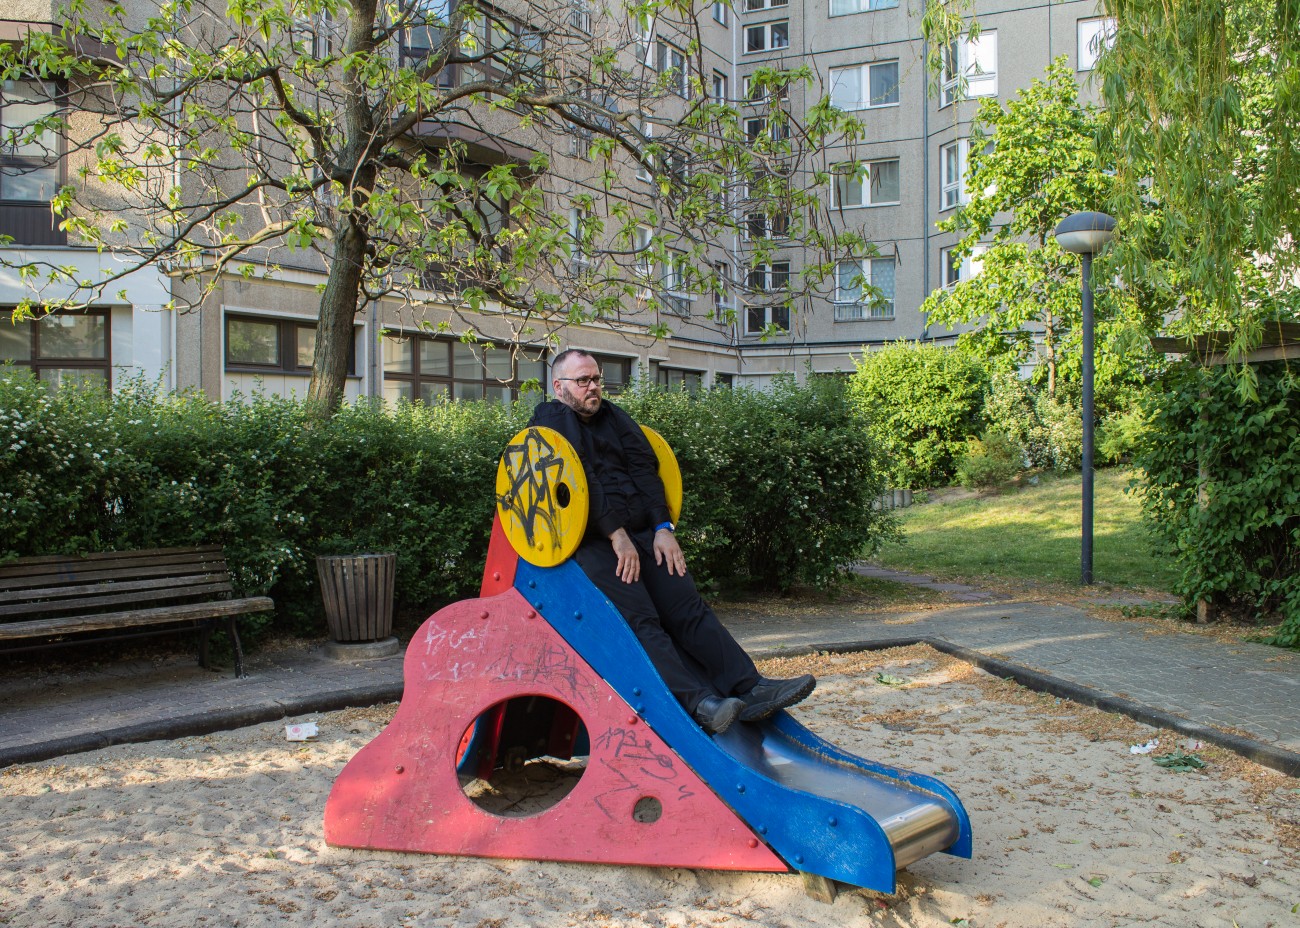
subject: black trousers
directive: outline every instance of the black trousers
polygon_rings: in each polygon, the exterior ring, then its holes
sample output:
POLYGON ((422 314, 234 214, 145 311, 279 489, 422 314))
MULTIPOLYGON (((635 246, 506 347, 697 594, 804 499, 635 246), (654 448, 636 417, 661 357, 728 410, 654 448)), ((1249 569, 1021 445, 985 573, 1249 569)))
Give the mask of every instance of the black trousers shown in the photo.
POLYGON ((587 539, 573 556, 593 584, 612 602, 627 621, 670 690, 688 711, 693 711, 701 699, 711 695, 726 697, 748 692, 761 678, 753 662, 700 596, 691 577, 669 574, 666 565, 655 563, 652 528, 629 534, 640 556, 640 580, 626 584, 616 574, 617 559, 608 539, 587 539))

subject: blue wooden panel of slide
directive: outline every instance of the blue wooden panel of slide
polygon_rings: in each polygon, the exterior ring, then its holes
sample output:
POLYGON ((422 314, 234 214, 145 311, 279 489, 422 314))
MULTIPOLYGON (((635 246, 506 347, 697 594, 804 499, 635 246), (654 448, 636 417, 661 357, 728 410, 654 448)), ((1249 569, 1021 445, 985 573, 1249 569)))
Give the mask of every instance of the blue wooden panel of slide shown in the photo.
MULTIPOLYGON (((884 831, 870 815, 855 806, 784 786, 753 770, 724 751, 687 714, 666 687, 631 630, 608 599, 594 587, 573 560, 552 568, 539 568, 520 559, 514 585, 534 607, 676 752, 793 868, 883 892, 895 891, 895 856, 884 831)), ((935 794, 952 804, 961 834, 949 852, 970 856, 970 823, 957 797, 938 780, 854 757, 817 738, 783 712, 771 724, 783 725, 786 734, 838 761, 868 772, 897 778, 935 794)))

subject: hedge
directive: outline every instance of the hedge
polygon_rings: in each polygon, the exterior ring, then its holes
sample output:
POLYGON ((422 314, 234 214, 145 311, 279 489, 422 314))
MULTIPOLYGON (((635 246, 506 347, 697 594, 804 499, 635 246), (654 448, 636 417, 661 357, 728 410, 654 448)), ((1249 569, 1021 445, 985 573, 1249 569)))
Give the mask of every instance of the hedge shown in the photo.
POLYGON ((948 485, 955 476, 957 463, 965 452, 967 439, 983 432, 981 412, 989 378, 981 362, 955 349, 933 344, 899 342, 877 351, 865 352, 850 382, 850 394, 861 415, 869 422, 870 434, 880 449, 892 487, 912 489, 948 485))
POLYGON ((1235 371, 1179 364, 1165 375, 1162 391, 1150 394, 1145 403, 1146 428, 1140 433, 1134 462, 1146 475, 1138 489, 1145 517, 1168 553, 1181 565, 1176 591, 1189 607, 1201 600, 1263 617, 1280 613, 1285 623, 1269 643, 1300 648, 1300 402, 1296 376, 1283 362, 1257 366, 1257 399, 1246 400, 1239 395, 1240 375, 1235 371), (1204 462, 1204 483, 1198 472, 1204 462))
MULTIPOLYGON (((508 438, 526 423, 531 409, 522 405, 459 403, 349 406, 327 421, 314 421, 300 402, 261 395, 216 404, 199 395, 164 394, 138 382, 121 385, 111 397, 94 390, 63 389, 54 394, 22 373, 0 375, 0 431, 11 437, 0 447, 0 563, 21 556, 217 543, 225 546, 239 592, 274 596, 280 626, 306 632, 322 628, 313 562, 316 554, 384 550, 398 553, 397 608, 431 608, 476 592, 490 532, 496 462, 508 438)), ((626 405, 662 431, 679 454, 688 493, 681 540, 700 580, 785 588, 800 582, 821 583, 892 531, 892 521, 870 510, 869 501, 882 486, 871 447, 841 392, 823 387, 785 387, 771 394, 717 391, 695 396, 650 391, 629 395, 626 405)))

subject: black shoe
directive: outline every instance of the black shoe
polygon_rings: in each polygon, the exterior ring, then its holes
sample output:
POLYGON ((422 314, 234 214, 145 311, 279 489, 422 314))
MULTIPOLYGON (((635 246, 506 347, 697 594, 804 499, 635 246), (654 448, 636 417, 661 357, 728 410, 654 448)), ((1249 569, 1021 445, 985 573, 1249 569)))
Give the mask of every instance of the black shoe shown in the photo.
POLYGON ((739 716, 742 721, 756 721, 768 718, 780 710, 794 705, 806 699, 816 687, 816 678, 808 673, 796 678, 785 680, 761 678, 759 683, 749 692, 740 697, 745 705, 739 716))
POLYGON ((720 734, 726 731, 741 713, 746 704, 739 698, 722 698, 715 696, 706 696, 699 702, 693 713, 694 718, 707 733, 720 734))

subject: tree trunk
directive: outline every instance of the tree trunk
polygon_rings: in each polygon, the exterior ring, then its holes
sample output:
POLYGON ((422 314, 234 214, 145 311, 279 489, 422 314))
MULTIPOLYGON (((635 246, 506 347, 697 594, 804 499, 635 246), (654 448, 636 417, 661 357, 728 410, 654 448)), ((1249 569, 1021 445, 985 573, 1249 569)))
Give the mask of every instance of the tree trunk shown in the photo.
POLYGON ((353 328, 360 296, 362 275, 368 236, 356 223, 351 215, 345 213, 340 220, 326 286, 321 298, 311 379, 308 391, 308 403, 315 408, 315 415, 321 418, 332 416, 340 407, 345 391, 349 357, 353 343, 353 328))

